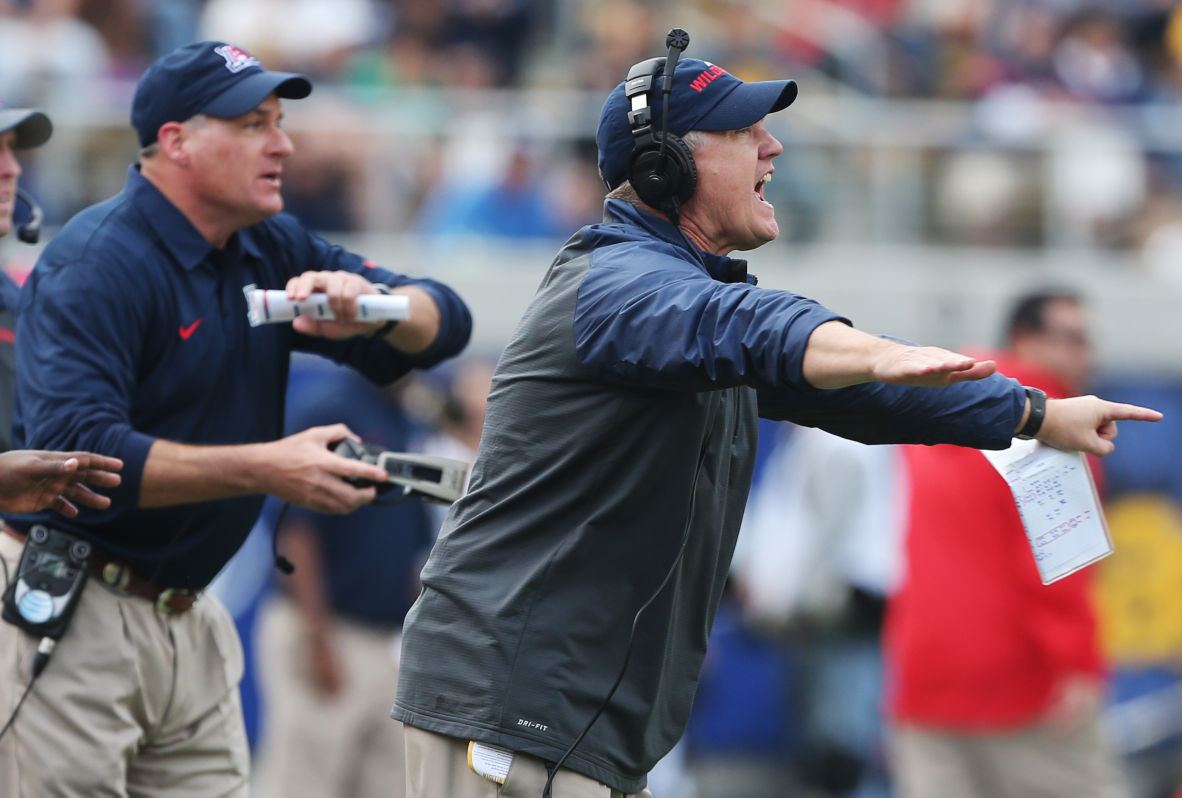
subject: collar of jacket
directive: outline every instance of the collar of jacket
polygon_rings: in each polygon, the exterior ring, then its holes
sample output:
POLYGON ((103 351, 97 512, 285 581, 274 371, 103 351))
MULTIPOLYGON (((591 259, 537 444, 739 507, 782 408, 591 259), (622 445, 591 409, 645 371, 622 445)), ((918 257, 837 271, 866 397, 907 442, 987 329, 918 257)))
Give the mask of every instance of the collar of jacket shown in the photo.
POLYGON ((757 277, 747 272, 747 261, 714 254, 702 250, 695 245, 675 226, 668 221, 645 211, 623 200, 608 199, 605 203, 604 216, 604 223, 625 223, 638 226, 651 235, 672 245, 687 249, 692 246, 696 258, 713 278, 722 282, 757 284, 757 277))

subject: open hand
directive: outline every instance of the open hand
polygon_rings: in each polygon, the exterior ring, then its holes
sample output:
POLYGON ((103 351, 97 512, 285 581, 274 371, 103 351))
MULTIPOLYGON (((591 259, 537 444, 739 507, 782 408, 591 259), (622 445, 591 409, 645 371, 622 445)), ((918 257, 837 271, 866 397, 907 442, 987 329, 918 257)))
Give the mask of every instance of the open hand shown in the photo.
POLYGON ((830 321, 819 325, 812 332, 802 360, 802 373, 808 383, 816 389, 833 389, 872 381, 916 387, 942 387, 959 382, 982 379, 996 372, 995 361, 982 361, 938 347, 916 345, 857 330, 839 321, 830 321))
POLYGON ((120 459, 84 452, 57 452, 34 450, 14 450, 0 454, 0 510, 17 513, 34 512, 49 508, 69 517, 78 516, 78 504, 97 509, 105 509, 110 506, 110 498, 93 491, 89 486, 112 487, 119 485, 122 477, 117 473, 124 466, 120 459))
POLYGON ((995 361, 977 361, 971 357, 933 346, 896 346, 886 351, 874 366, 874 379, 885 383, 921 387, 941 387, 964 381, 978 380, 992 375, 997 370, 995 361))

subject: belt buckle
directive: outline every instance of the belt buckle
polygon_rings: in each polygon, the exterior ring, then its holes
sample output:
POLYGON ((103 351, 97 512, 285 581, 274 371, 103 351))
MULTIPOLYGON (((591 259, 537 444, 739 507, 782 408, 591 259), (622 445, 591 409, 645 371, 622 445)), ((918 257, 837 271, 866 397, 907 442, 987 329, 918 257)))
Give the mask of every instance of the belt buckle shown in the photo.
POLYGON ((130 580, 131 574, 130 569, 120 563, 109 561, 102 566, 101 575, 102 580, 107 584, 120 591, 126 590, 128 584, 130 580))
POLYGON ((189 608, 181 609, 173 609, 170 605, 171 599, 175 596, 193 596, 192 591, 181 588, 173 588, 169 587, 162 590, 158 595, 155 602, 155 608, 159 611, 172 615, 179 615, 185 612, 189 608))

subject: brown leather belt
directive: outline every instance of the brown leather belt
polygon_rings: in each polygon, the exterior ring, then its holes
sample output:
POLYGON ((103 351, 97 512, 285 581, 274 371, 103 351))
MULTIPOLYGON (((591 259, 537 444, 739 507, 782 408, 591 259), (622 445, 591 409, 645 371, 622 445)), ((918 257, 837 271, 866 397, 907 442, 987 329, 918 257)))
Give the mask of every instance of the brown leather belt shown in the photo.
MULTIPOLYGON (((89 566, 90 573, 96 578, 118 591, 151 601, 159 611, 174 615, 179 615, 189 611, 199 596, 199 592, 186 589, 162 587, 134 573, 129 566, 111 559, 95 547, 89 566)), ((3 531, 24 544, 27 534, 3 523, 3 531)))

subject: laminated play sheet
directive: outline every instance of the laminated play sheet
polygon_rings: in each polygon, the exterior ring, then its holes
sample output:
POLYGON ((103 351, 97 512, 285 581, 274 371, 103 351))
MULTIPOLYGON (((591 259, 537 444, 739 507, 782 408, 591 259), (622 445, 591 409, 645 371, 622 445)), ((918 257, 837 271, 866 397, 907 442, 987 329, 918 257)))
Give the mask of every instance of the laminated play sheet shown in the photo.
POLYGON ((1033 440, 1015 440, 1008 450, 982 452, 1008 484, 1014 496, 1043 584, 1049 584, 1112 553, 1113 546, 1091 473, 1083 453, 1062 451, 1033 440))

